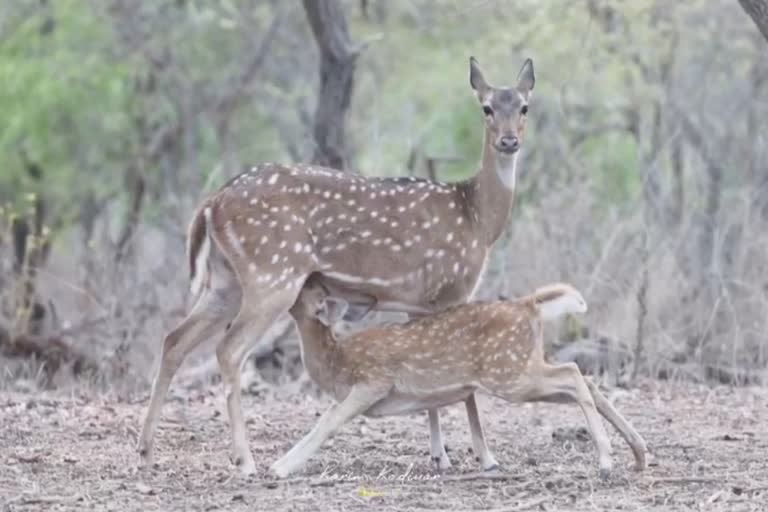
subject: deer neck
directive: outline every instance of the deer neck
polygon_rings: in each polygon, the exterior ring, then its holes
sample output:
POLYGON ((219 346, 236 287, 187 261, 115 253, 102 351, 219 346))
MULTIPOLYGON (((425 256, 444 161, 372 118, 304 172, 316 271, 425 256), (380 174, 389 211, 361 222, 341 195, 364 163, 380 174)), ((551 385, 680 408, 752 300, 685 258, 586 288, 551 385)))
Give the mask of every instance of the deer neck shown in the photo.
POLYGON ((511 155, 500 154, 492 145, 492 136, 486 128, 484 136, 480 171, 467 183, 469 197, 472 204, 472 209, 477 212, 478 223, 483 233, 486 244, 491 245, 499 238, 509 217, 512 205, 516 183, 517 161, 519 151, 511 155))
POLYGON ((309 376, 318 384, 320 388, 326 391, 333 388, 333 361, 336 351, 336 341, 331 329, 312 316, 297 316, 294 319, 300 334, 301 341, 300 345, 302 361, 309 376))

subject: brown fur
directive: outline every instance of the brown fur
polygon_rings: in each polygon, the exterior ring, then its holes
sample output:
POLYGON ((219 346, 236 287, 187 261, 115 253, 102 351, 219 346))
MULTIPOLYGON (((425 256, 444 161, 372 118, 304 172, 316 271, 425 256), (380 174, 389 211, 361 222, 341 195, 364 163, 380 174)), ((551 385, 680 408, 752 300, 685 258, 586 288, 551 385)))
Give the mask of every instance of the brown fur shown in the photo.
MULTIPOLYGON (((560 284, 542 288, 521 300, 509 301, 477 302, 459 305, 410 322, 366 329, 337 342, 330 330, 313 313, 322 310, 323 290, 316 280, 310 279, 305 285, 296 304, 291 310, 300 332, 304 357, 309 361, 324 361, 324 366, 309 373, 320 386, 340 402, 323 415, 311 433, 271 467, 278 476, 286 476, 301 466, 337 428, 358 414, 373 416, 399 414, 447 405, 468 398, 478 389, 512 402, 567 398, 580 404, 598 450, 601 477, 607 477, 611 468, 610 443, 597 411, 615 426, 633 450, 638 470, 645 467, 645 442, 599 392, 596 387, 584 379, 575 364, 551 365, 545 361, 542 340, 542 321, 535 299, 551 300, 574 289, 568 285, 560 284)), ((482 439, 482 433, 469 415, 474 438, 482 439)))
MULTIPOLYGON (((217 346, 217 357, 226 389, 235 458, 244 473, 254 473, 256 464, 248 447, 239 387, 241 362, 270 325, 291 307, 308 276, 316 272, 332 293, 352 303, 415 314, 429 313, 468 300, 476 288, 489 253, 502 231, 511 211, 515 182, 517 153, 522 140, 528 96, 533 86, 533 66, 526 61, 517 87, 494 88, 485 83, 480 109, 490 100, 496 112, 492 117, 485 114, 481 167, 471 179, 454 184, 411 178, 372 178, 313 165, 262 163, 233 178, 200 205, 190 227, 188 250, 192 278, 203 286, 189 315, 165 339, 161 363, 139 443, 144 463, 151 461, 153 433, 163 400, 178 365, 189 351, 227 325, 223 340, 217 346), (198 265, 206 233, 211 244, 205 265, 198 265), (505 137, 515 137, 515 146, 499 147, 505 137), (210 209, 209 222, 203 223, 204 213, 210 209)), ((436 410, 429 410, 432 439, 440 437, 436 410)), ((431 452, 440 451, 440 468, 448 465, 441 440, 434 441, 431 452)), ((474 78, 483 77, 475 61, 471 68, 474 78)))

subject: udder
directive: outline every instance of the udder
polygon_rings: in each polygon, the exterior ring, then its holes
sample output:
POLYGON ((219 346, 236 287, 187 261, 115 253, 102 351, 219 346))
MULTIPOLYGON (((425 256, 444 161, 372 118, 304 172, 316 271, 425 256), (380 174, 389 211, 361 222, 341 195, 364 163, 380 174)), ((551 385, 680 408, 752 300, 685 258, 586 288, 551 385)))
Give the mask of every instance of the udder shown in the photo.
POLYGON ((475 391, 475 387, 464 386, 438 391, 425 395, 418 395, 410 393, 404 393, 394 389, 384 398, 375 404, 364 413, 368 417, 377 417, 406 414, 433 408, 437 408, 441 407, 465 400, 475 391))

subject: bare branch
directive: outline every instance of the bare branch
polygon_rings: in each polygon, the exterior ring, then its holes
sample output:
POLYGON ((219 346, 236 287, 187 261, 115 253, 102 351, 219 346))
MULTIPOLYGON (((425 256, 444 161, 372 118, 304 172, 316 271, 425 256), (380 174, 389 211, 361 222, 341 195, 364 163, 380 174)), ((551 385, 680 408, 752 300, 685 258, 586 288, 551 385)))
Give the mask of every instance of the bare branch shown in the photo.
POLYGON ((752 19, 755 24, 762 34, 764 38, 768 41, 768 0, 738 0, 744 10, 752 19))

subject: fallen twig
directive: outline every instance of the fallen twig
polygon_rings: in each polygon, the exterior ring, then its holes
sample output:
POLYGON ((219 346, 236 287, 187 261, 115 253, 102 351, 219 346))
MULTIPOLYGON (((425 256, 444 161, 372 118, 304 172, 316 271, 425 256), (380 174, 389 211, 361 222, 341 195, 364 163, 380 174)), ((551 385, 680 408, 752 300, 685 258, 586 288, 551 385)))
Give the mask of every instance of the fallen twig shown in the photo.
POLYGON ((716 478, 692 477, 664 477, 654 479, 649 482, 650 485, 659 484, 678 484, 683 485, 693 483, 703 484, 714 483, 720 483, 724 480, 716 478))
POLYGON ((493 480, 500 481, 517 480, 520 478, 515 475, 502 473, 480 472, 473 472, 475 473, 470 473, 458 475, 448 475, 434 480, 437 482, 456 482, 461 481, 484 480, 493 480))
POLYGON ((13 457, 20 462, 25 463, 37 463, 41 461, 41 456, 38 454, 28 455, 14 454, 13 457))
POLYGON ((541 496, 543 497, 538 497, 517 505, 506 507, 497 508, 491 509, 486 509, 485 512, 518 512, 531 509, 537 507, 542 504, 550 500, 550 496, 541 496))

